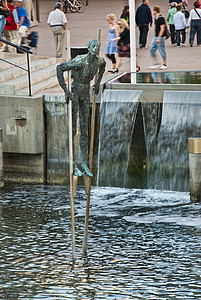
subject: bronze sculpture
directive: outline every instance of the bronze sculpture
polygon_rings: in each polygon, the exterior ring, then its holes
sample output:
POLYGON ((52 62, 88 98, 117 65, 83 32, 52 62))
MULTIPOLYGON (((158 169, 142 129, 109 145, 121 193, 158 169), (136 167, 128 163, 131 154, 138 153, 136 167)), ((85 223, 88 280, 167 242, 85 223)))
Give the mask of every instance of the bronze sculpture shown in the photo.
MULTIPOLYGON (((92 177, 93 175, 90 171, 87 165, 87 148, 88 140, 87 131, 89 115, 90 105, 90 82, 98 71, 98 76, 96 85, 94 87, 94 93, 98 95, 101 80, 104 72, 106 63, 104 59, 99 57, 98 55, 100 48, 100 43, 96 40, 91 40, 88 44, 88 53, 84 55, 78 55, 73 59, 67 62, 62 63, 57 66, 57 77, 60 85, 65 93, 65 98, 67 105, 72 99, 73 129, 73 137, 75 136, 77 127, 77 113, 79 108, 80 133, 81 131, 80 140, 81 159, 82 161, 81 166, 83 170, 87 176, 92 177), (64 80, 63 72, 72 70, 72 76, 73 80, 72 85, 72 94, 68 89, 64 80)), ((74 161, 73 171, 74 175, 78 176, 82 176, 83 174, 78 168, 74 161)))

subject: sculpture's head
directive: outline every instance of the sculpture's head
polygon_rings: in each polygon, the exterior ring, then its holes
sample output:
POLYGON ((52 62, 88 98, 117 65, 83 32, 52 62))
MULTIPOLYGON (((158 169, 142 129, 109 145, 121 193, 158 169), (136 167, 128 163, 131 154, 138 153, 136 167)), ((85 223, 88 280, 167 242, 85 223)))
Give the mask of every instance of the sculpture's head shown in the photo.
POLYGON ((93 55, 97 55, 100 49, 100 42, 97 40, 90 40, 88 44, 88 49, 89 53, 93 55))

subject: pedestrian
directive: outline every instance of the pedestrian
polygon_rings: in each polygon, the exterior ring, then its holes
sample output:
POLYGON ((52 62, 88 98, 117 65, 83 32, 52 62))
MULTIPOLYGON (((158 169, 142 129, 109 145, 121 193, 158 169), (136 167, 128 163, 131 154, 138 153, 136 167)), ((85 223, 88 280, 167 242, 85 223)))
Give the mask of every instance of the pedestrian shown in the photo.
POLYGON ((118 73, 118 70, 122 60, 122 57, 130 58, 130 31, 129 26, 126 20, 122 18, 121 17, 118 21, 117 25, 119 25, 119 35, 118 37, 111 40, 112 41, 117 41, 117 47, 118 57, 116 67, 113 71, 112 73, 118 73))
POLYGON ((19 22, 19 28, 18 32, 20 37, 18 44, 21 45, 25 46, 29 46, 27 36, 30 25, 30 21, 26 10, 23 6, 22 8, 22 0, 15 0, 15 4, 18 16, 19 22))
MULTIPOLYGON (((113 39, 118 41, 117 44, 118 57, 116 66, 116 70, 113 71, 113 73, 115 73, 119 71, 119 68, 121 64, 122 58, 130 58, 130 29, 128 24, 125 19, 120 18, 118 21, 119 29, 120 34, 118 35, 120 36, 115 39, 113 39)), ((137 73, 140 69, 140 65, 139 67, 136 59, 136 71, 137 73)))
POLYGON ((153 11, 155 27, 155 35, 152 41, 150 49, 151 56, 153 60, 153 65, 148 68, 153 69, 159 68, 161 70, 167 69, 167 57, 165 47, 165 34, 166 24, 165 19, 160 13, 160 7, 158 6, 154 6, 153 11), (160 66, 157 59, 156 54, 157 49, 158 49, 163 60, 163 63, 161 67, 160 66))
POLYGON ((127 5, 125 6, 124 7, 124 8, 120 17, 120 18, 125 19, 128 23, 129 25, 129 6, 127 5))
POLYGON ((8 10, 7 4, 5 0, 0 0, 0 37, 1 39, 2 32, 4 28, 5 24, 5 20, 6 20, 5 16, 5 12, 9 11, 8 10))
POLYGON ((112 69, 107 71, 113 73, 116 69, 116 60, 115 55, 117 52, 117 43, 115 39, 118 37, 119 37, 119 28, 116 22, 116 15, 111 13, 107 15, 107 20, 109 24, 109 36, 108 36, 106 52, 105 53, 108 58, 112 61, 112 69))
POLYGON ((51 27, 55 41, 56 47, 56 56, 57 58, 61 58, 62 56, 62 51, 64 43, 65 36, 65 32, 67 25, 67 20, 65 15, 63 11, 62 10, 62 4, 59 2, 57 2, 55 6, 54 11, 50 12, 47 22, 50 27, 51 27))
POLYGON ((147 43, 147 37, 149 29, 149 26, 152 27, 152 16, 151 11, 148 5, 150 1, 146 0, 142 0, 142 5, 137 8, 136 15, 136 24, 139 29, 140 33, 139 38, 139 42, 140 48, 145 48, 145 47, 147 43))
POLYGON ((171 36, 171 41, 172 45, 176 46, 176 35, 175 28, 173 20, 173 16, 177 13, 177 9, 176 8, 177 4, 176 2, 172 2, 171 4, 171 8, 169 9, 167 14, 166 21, 168 22, 171 36))
POLYGON ((182 5, 182 0, 169 0, 169 4, 171 8, 172 2, 176 2, 178 6, 179 5, 182 5))
POLYGON ((195 2, 194 3, 194 10, 193 8, 190 12, 189 21, 188 19, 188 24, 190 27, 190 34, 189 43, 191 47, 193 47, 194 39, 196 32, 197 34, 197 46, 201 46, 201 8, 199 8, 199 2, 197 1, 195 2))
MULTIPOLYGON (((18 33, 19 27, 19 21, 17 11, 14 5, 13 4, 13 0, 7 0, 7 4, 10 11, 10 15, 7 19, 6 17, 6 24, 3 31, 4 36, 6 40, 14 44, 18 44, 20 38, 18 33)), ((1 50, 1 52, 16 52, 16 48, 13 47, 6 44, 5 43, 1 50)))
POLYGON ((186 37, 186 27, 188 27, 184 14, 182 12, 183 9, 181 5, 178 5, 177 8, 177 13, 174 15, 173 20, 175 26, 176 34, 176 39, 177 47, 180 47, 180 45, 184 47, 187 45, 185 45, 186 37), (182 41, 181 38, 181 34, 182 36, 182 41))
POLYGON ((188 5, 188 1, 186 0, 182 0, 182 13, 184 13, 186 19, 187 18, 189 17, 189 13, 186 9, 186 8, 188 5))

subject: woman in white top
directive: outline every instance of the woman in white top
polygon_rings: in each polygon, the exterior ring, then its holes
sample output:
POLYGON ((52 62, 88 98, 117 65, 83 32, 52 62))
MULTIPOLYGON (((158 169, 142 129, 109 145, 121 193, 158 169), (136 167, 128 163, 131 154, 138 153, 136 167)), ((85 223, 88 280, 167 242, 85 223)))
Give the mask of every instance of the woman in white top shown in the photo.
POLYGON ((193 8, 190 12, 189 20, 188 21, 188 25, 192 24, 191 25, 190 30, 190 34, 189 43, 192 48, 193 46, 194 39, 196 32, 197 34, 197 46, 201 46, 201 10, 199 7, 199 2, 197 1, 195 2, 194 3, 194 10, 193 8))

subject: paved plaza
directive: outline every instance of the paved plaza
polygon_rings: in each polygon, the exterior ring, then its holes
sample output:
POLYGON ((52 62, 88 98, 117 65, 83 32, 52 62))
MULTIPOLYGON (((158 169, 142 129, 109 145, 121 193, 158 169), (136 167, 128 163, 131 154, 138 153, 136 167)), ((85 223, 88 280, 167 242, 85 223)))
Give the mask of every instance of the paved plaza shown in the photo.
MULTIPOLYGON (((101 47, 100 56, 105 57, 104 55, 108 33, 108 24, 106 20, 106 15, 109 13, 115 13, 118 18, 121 14, 123 7, 128 4, 128 1, 122 0, 89 0, 89 4, 83 13, 67 13, 68 26, 71 30, 71 46, 76 47, 86 47, 89 40, 97 37, 97 29, 101 27, 101 47)), ((174 71, 181 70, 185 71, 190 70, 200 70, 201 68, 200 58, 201 52, 201 47, 193 46, 195 47, 190 48, 188 43, 190 30, 188 28, 186 42, 186 47, 182 47, 178 48, 171 45, 170 37, 166 42, 167 57, 168 71, 174 71)), ((55 46, 51 29, 49 27, 46 22, 50 11, 54 9, 55 1, 49 0, 40 0, 40 22, 38 26, 31 29, 38 31, 39 37, 37 53, 38 55, 55 57, 55 46)), ((154 26, 149 30, 147 48, 145 49, 140 49, 138 41, 139 39, 139 31, 136 27, 136 43, 138 64, 140 65, 142 72, 149 72, 148 68, 152 63, 149 51, 151 41, 154 35, 154 26)), ((160 5, 162 14, 165 18, 169 8, 167 0, 160 1, 154 0, 149 3, 150 9, 155 5, 160 5)), ((119 71, 124 72, 130 70, 130 63, 129 59, 124 59, 119 71)), ((107 63, 105 76, 110 75, 106 71, 111 68, 111 62, 106 58, 107 63)), ((190 0, 188 8, 189 12, 193 5, 193 0, 190 0)), ((136 2, 136 9, 142 2, 138 0, 136 2)), ((66 57, 66 46, 63 52, 63 57, 66 57)), ((162 60, 160 56, 160 60, 162 64, 162 60)))

